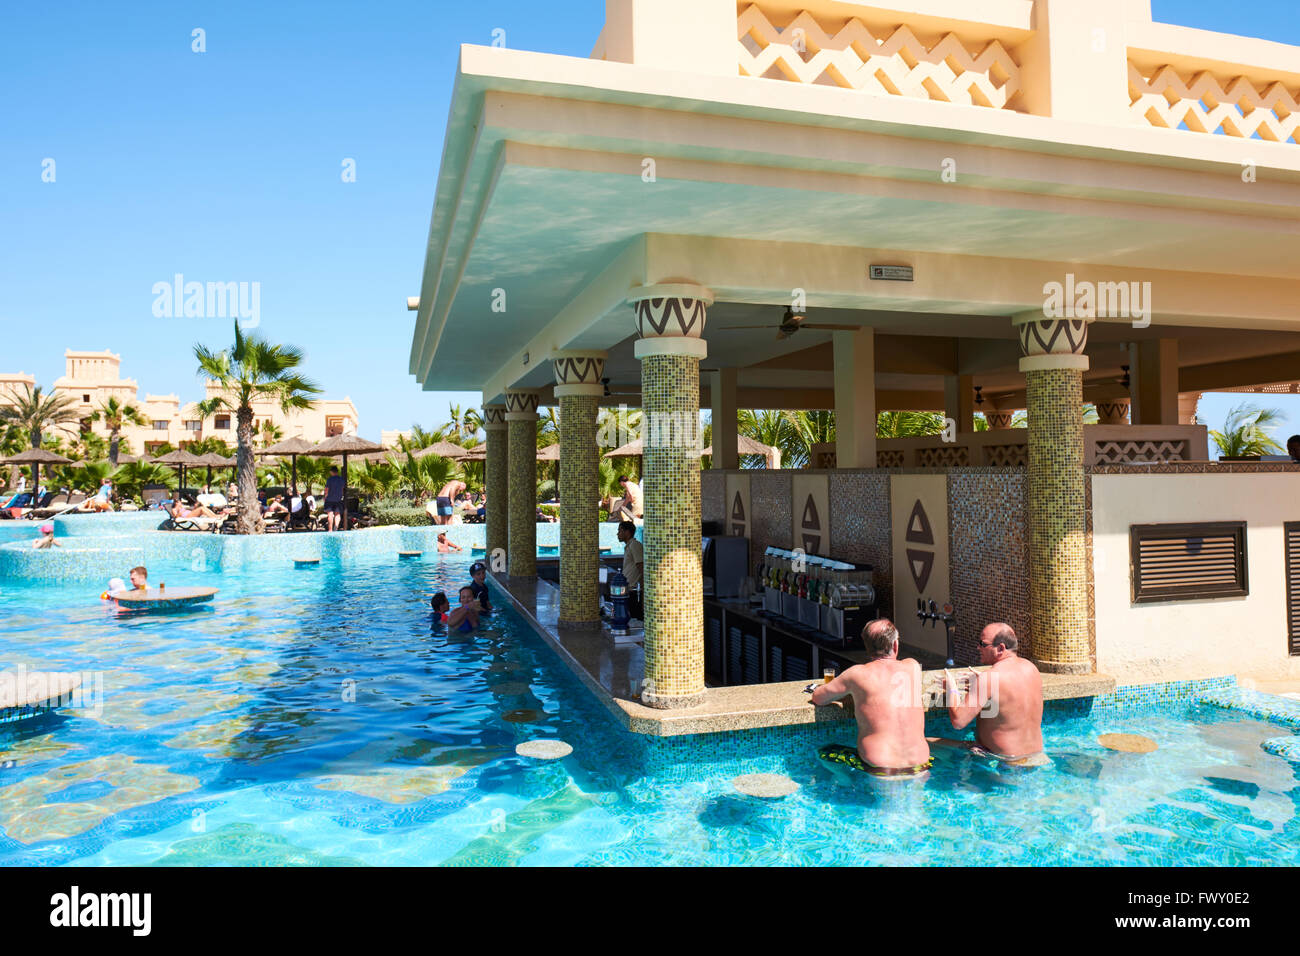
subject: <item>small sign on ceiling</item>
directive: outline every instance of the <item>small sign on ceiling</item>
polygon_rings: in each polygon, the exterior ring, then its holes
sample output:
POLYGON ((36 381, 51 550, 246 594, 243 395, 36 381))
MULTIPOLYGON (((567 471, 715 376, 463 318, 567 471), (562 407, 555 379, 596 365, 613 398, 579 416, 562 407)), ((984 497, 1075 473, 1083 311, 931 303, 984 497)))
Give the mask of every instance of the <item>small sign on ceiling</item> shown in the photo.
POLYGON ((912 266, 885 265, 869 265, 869 278, 873 280, 900 281, 914 282, 914 271, 912 266))

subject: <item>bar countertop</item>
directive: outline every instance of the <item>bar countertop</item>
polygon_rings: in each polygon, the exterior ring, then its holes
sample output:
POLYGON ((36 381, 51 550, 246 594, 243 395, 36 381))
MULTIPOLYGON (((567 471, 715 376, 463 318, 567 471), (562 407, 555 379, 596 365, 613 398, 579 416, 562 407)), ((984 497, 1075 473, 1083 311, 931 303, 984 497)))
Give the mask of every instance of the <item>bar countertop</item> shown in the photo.
MULTIPOLYGON (((644 671, 644 651, 640 644, 614 644, 601 630, 559 627, 559 588, 540 578, 511 578, 495 573, 489 578, 539 635, 623 726, 632 732, 658 736, 670 736, 853 720, 852 708, 839 701, 823 707, 813 707, 804 691, 809 681, 708 688, 705 702, 697 707, 680 710, 662 710, 642 705, 638 699, 644 671)), ((1116 680, 1102 675, 1067 675, 1043 674, 1044 696, 1047 700, 1093 696, 1115 690, 1116 680)), ((942 688, 942 670, 923 671, 923 693, 928 697, 942 688)), ((767 623, 786 623, 776 619, 763 619, 767 623)))

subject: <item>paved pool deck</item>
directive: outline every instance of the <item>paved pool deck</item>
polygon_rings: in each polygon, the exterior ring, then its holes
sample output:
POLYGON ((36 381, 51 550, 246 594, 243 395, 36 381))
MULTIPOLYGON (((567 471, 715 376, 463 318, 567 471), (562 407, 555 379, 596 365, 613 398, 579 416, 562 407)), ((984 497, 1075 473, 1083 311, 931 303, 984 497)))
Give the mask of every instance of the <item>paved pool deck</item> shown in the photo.
MULTIPOLYGON (((675 736, 853 720, 852 708, 839 701, 824 707, 813 707, 803 689, 809 681, 708 688, 705 702, 698 707, 678 710, 660 710, 643 705, 638 700, 646 659, 641 644, 616 644, 600 630, 567 628, 559 626, 559 588, 539 578, 520 579, 498 574, 490 577, 519 613, 623 727, 632 732, 653 736, 675 736)), ((1104 675, 1042 675, 1046 700, 1084 698, 1115 692, 1117 681, 1104 675)), ((942 671, 923 671, 923 694, 936 700, 941 696, 942 671)))

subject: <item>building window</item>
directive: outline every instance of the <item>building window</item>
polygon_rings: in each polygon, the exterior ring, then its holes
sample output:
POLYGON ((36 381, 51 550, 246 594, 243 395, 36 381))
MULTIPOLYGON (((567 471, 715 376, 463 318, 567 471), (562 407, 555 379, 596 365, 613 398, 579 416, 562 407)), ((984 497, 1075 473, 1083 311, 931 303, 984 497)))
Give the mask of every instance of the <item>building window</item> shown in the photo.
POLYGON ((83 394, 83 403, 89 403, 91 399, 90 394, 83 394))
POLYGON ((334 437, 343 434, 344 428, 344 420, 342 416, 328 416, 326 419, 326 429, 325 431, 326 437, 334 437))
POLYGON ((215 417, 214 424, 214 428, 217 430, 230 430, 230 415, 219 415, 215 417))
POLYGON ((166 420, 153 420, 152 424, 153 430, 160 431, 167 431, 170 423, 166 420))
POLYGON ((193 432, 199 432, 202 428, 202 420, 186 420, 183 424, 185 430, 193 432))
POLYGON ((1215 522, 1188 524, 1135 525, 1130 528, 1132 586, 1132 603, 1180 601, 1222 597, 1239 597, 1248 595, 1246 522, 1215 522))

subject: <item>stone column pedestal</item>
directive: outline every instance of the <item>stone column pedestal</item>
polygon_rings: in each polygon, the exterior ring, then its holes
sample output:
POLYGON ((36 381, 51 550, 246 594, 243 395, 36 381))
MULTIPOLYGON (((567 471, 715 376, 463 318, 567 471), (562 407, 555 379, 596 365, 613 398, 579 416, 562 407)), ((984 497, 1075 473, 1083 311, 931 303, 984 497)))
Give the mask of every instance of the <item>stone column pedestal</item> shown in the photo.
POLYGON ((645 662, 646 678, 642 702, 657 708, 697 707, 705 698, 701 533, 699 393, 699 363, 707 354, 707 344, 701 339, 712 294, 691 282, 644 287, 628 298, 635 311, 639 338, 634 351, 642 366, 643 434, 645 662))
POLYGON ((484 426, 486 434, 485 478, 487 498, 486 513, 486 551, 488 567, 495 573, 506 571, 509 535, 509 493, 508 426, 505 420, 505 405, 489 405, 484 407, 484 426))
POLYGON ((1024 354, 1019 367, 1026 374, 1028 433, 1027 504, 1028 508, 1031 633, 1026 652, 1044 672, 1071 674, 1093 671, 1087 604, 1088 571, 1086 549, 1085 477, 1083 468, 1082 375, 1089 363, 1085 353, 1088 319, 1045 319, 1039 311, 1015 318, 1024 354))
POLYGON ((536 524, 537 520, 536 497, 536 429, 538 396, 535 392, 507 391, 505 417, 508 430, 508 576, 529 579, 536 575, 536 524))
POLYGON ((598 461, 600 453, 596 443, 596 424, 599 400, 605 391, 601 380, 606 352, 559 352, 553 358, 557 386, 554 391, 560 406, 560 584, 561 594, 559 622, 562 626, 580 628, 599 628, 599 500, 598 461))

